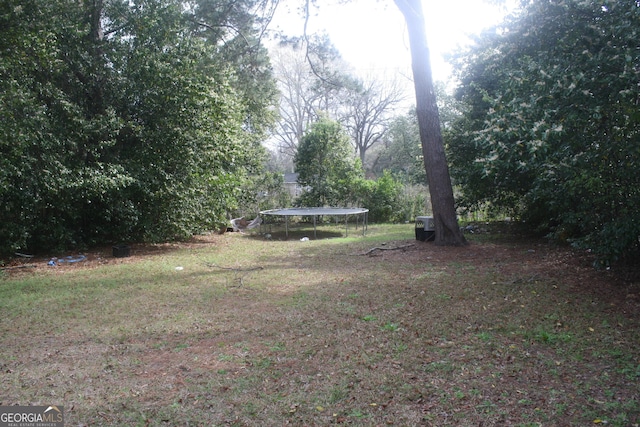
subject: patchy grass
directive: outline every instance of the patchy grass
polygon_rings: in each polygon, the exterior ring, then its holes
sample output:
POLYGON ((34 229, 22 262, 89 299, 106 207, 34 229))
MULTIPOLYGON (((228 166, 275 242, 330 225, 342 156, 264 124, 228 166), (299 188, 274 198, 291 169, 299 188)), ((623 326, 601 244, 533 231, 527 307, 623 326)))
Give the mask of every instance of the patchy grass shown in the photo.
POLYGON ((69 425, 233 425, 242 426, 347 424, 351 425, 578 426, 597 424, 632 426, 640 424, 640 304, 638 283, 621 282, 609 273, 595 271, 575 254, 535 241, 488 233, 470 236, 470 247, 444 248, 413 240, 413 225, 370 226, 366 236, 350 231, 348 238, 322 239, 325 229, 319 229, 319 239, 301 242, 295 233, 287 241, 275 233, 269 241, 258 235, 229 234, 205 236, 183 245, 134 246, 132 258, 114 260, 105 252, 92 252, 85 263, 47 268, 46 259, 30 260, 37 268, 12 270, 0 279, 0 404, 64 404, 69 425), (411 245, 401 250, 381 250, 362 255, 374 247, 389 248, 411 245))

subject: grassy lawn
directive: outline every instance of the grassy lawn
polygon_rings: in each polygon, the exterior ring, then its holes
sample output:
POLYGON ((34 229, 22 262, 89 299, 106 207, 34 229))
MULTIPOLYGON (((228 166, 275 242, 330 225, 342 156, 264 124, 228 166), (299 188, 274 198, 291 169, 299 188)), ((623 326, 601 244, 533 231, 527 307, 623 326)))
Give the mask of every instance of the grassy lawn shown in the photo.
POLYGON ((259 426, 293 425, 504 426, 637 426, 640 422, 640 285, 592 269, 582 257, 540 242, 491 233, 471 234, 468 248, 442 248, 413 239, 413 225, 403 225, 369 225, 366 237, 349 229, 349 236, 323 240, 322 236, 342 233, 342 227, 319 229, 317 240, 301 242, 302 230, 294 230, 287 241, 274 232, 272 238, 234 233, 204 236, 182 245, 133 246, 131 258, 115 259, 107 252, 92 251, 84 262, 48 268, 46 259, 30 260, 37 268, 5 270, 0 279, 0 405, 63 405, 68 426, 104 425, 259 426))

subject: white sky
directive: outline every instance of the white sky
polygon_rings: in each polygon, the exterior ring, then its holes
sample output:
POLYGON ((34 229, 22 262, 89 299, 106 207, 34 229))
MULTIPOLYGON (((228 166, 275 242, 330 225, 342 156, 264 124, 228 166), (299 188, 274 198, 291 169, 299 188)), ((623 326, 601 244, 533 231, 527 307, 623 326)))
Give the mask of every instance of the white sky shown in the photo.
MULTIPOLYGON (((310 18, 308 34, 325 30, 345 61, 352 65, 356 73, 362 76, 372 74, 380 76, 388 75, 411 76, 411 64, 406 26, 403 17, 392 0, 352 0, 349 4, 339 5, 335 0, 320 0, 321 5, 310 18)), ((434 79, 448 81, 451 70, 443 58, 443 54, 454 51, 458 45, 468 44, 468 34, 474 34, 501 21, 504 14, 499 7, 490 5, 481 0, 423 0, 434 79)), ((303 35, 303 20, 296 10, 305 0, 282 0, 270 28, 275 30, 280 29, 287 35, 303 35)))

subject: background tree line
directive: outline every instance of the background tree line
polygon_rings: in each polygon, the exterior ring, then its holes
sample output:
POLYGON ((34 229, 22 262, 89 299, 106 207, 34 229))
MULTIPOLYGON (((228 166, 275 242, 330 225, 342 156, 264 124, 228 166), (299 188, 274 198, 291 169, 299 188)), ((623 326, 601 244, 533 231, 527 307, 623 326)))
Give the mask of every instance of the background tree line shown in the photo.
POLYGON ((329 118, 341 124, 351 139, 352 152, 359 157, 362 164, 367 170, 371 170, 370 164, 375 160, 376 156, 370 154, 370 149, 380 144, 386 138, 390 123, 398 113, 397 109, 406 98, 396 78, 387 79, 379 76, 362 77, 357 75, 343 59, 326 34, 298 38, 283 38, 272 51, 272 60, 280 94, 279 110, 280 119, 273 135, 273 141, 278 153, 284 156, 284 166, 290 168, 304 134, 313 123, 323 118, 329 118))
POLYGON ((406 97, 397 81, 376 77, 363 78, 357 75, 341 57, 326 34, 299 38, 284 38, 272 52, 274 71, 280 91, 280 119, 273 135, 274 155, 280 157, 276 167, 280 170, 299 172, 299 183, 309 190, 293 204, 305 206, 365 206, 370 209, 369 219, 373 221, 406 221, 425 211, 427 204, 425 171, 423 166, 415 112, 399 115, 398 108, 406 97))

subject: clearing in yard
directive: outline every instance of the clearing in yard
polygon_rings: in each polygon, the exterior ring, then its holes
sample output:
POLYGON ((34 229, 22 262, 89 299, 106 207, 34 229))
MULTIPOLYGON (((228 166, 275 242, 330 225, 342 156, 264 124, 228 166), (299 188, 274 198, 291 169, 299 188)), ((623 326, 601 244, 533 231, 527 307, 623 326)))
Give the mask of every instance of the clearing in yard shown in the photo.
POLYGON ((536 240, 491 232, 469 235, 469 247, 439 247, 415 240, 411 225, 369 225, 367 234, 331 239, 304 240, 234 233, 201 236, 185 244, 132 245, 130 258, 113 258, 108 249, 88 252, 84 261, 47 267, 47 257, 26 260, 33 268, 4 269, 0 281, 0 405, 64 405, 66 426, 132 425, 257 426, 295 425, 502 426, 637 426, 640 422, 640 288, 636 278, 592 269, 588 256, 536 240))

